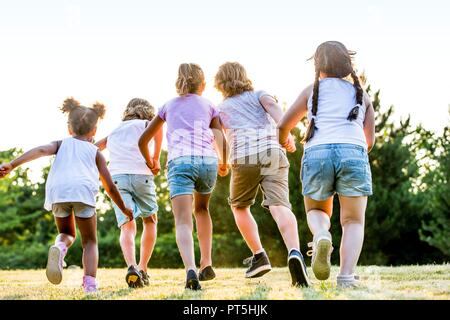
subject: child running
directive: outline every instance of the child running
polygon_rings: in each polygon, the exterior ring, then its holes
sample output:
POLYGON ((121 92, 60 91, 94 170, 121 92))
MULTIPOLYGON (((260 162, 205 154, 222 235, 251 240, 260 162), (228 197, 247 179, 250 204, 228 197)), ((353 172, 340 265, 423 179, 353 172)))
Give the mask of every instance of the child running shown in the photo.
MULTIPOLYGON (((218 161, 214 143, 214 139, 220 156, 220 165, 226 161, 226 143, 219 119, 219 115, 213 104, 201 96, 205 88, 204 74, 199 65, 191 63, 182 63, 179 68, 176 89, 179 96, 169 101, 163 106, 144 132, 139 141, 139 147, 147 163, 151 166, 152 159, 149 153, 148 143, 167 121, 168 164, 168 179, 170 194, 175 221, 177 243, 186 271, 186 289, 201 290, 200 280, 210 280, 214 278, 215 274, 212 268, 212 223, 209 211, 209 200, 217 179, 218 161), (192 214, 193 206, 197 227, 197 231, 201 254, 199 274, 197 276, 194 252, 192 214)), ((222 165, 218 174, 227 175, 227 167, 222 165)))
MULTIPOLYGON (((215 86, 222 94, 225 100, 218 106, 222 124, 225 130, 231 149, 232 172, 230 186, 230 196, 229 201, 237 226, 254 256, 243 261, 250 266, 244 275, 248 278, 255 278, 263 275, 271 270, 271 265, 268 257, 261 243, 257 224, 251 213, 250 208, 255 202, 255 197, 261 187, 264 199, 261 205, 270 211, 280 231, 288 251, 288 265, 292 280, 292 286, 308 286, 308 277, 304 261, 300 248, 296 217, 291 210, 288 181, 289 167, 288 159, 277 140, 276 125, 282 117, 283 113, 275 98, 263 91, 254 91, 252 83, 249 79, 243 66, 236 62, 227 62, 221 66, 215 77, 215 86)), ((293 137, 288 135, 288 141, 285 145, 287 151, 294 152, 296 149, 293 137)))
POLYGON ((150 285, 147 270, 147 266, 152 254, 156 240, 157 228, 157 212, 158 208, 156 196, 156 187, 154 182, 153 175, 158 173, 160 169, 159 161, 162 139, 162 130, 157 132, 150 166, 147 165, 139 150, 138 141, 148 124, 154 117, 154 108, 147 100, 135 98, 128 103, 123 115, 121 124, 107 137, 101 140, 96 144, 100 150, 108 149, 110 154, 109 170, 118 189, 127 206, 133 209, 135 219, 141 217, 143 222, 143 230, 141 238, 140 259, 139 264, 136 263, 135 248, 136 226, 135 220, 130 220, 120 209, 117 205, 113 205, 115 212, 118 226, 120 230, 120 244, 128 269, 125 279, 129 287, 136 288, 150 285))
POLYGON ((332 250, 332 238, 329 231, 334 194, 338 193, 340 206, 340 219, 343 233, 340 249, 340 270, 337 280, 338 287, 352 287, 358 285, 358 278, 355 274, 355 270, 363 244, 365 211, 367 203, 367 197, 372 194, 371 175, 368 154, 374 143, 375 136, 374 121, 374 111, 369 96, 362 89, 359 78, 353 68, 352 57, 355 53, 347 50, 341 42, 329 41, 319 45, 314 55, 315 81, 303 91, 279 123, 279 140, 282 145, 289 144, 289 131, 307 114, 309 125, 304 140, 305 144, 301 170, 302 188, 308 224, 313 236, 313 242, 309 244, 312 248, 312 269, 317 279, 326 280, 330 274, 330 258, 332 250), (346 80, 350 75, 352 82, 346 80))
POLYGON ((75 222, 80 231, 83 250, 83 267, 84 271, 83 286, 86 293, 92 293, 96 291, 98 286, 96 279, 98 260, 96 213, 95 208, 100 178, 107 193, 126 216, 132 219, 133 213, 131 209, 127 208, 111 178, 104 158, 92 142, 96 132, 98 119, 104 118, 105 106, 97 102, 90 108, 81 105, 71 97, 64 101, 61 111, 68 114, 68 129, 71 137, 34 148, 11 162, 0 166, 0 179, 17 167, 23 164, 44 156, 57 155, 51 167, 46 183, 45 209, 53 212, 59 233, 54 244, 49 249, 46 273, 48 280, 54 284, 59 284, 62 280, 63 260, 70 246, 74 243, 76 234, 75 222))

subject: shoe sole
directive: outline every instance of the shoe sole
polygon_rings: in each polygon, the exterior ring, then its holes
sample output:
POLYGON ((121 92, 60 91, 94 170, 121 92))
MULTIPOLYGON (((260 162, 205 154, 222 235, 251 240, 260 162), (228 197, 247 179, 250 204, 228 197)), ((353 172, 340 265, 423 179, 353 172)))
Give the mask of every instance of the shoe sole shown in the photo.
POLYGON ((209 281, 215 279, 216 275, 214 274, 215 275, 211 275, 207 277, 203 276, 198 275, 199 281, 209 281))
POLYGON ((314 274, 318 280, 326 280, 330 277, 331 262, 330 264, 329 254, 332 248, 332 244, 328 239, 323 239, 318 241, 317 248, 317 253, 313 262, 312 267, 314 274))
POLYGON ((272 269, 270 265, 263 265, 250 272, 246 273, 245 277, 248 278, 256 278, 261 277, 272 269))
POLYGON ((295 256, 288 260, 288 267, 291 275, 292 281, 292 285, 295 286, 303 286, 308 287, 309 285, 308 277, 306 274, 301 262, 300 258, 295 256))
POLYGON ((188 281, 187 279, 186 289, 195 290, 193 291, 201 290, 201 286, 199 282, 199 280, 195 279, 189 279, 188 281))
POLYGON ((49 281, 53 284, 60 284, 62 280, 62 271, 59 265, 60 255, 61 255, 61 251, 58 247, 54 246, 52 246, 49 250, 48 255, 48 259, 46 269, 46 275, 49 281))
POLYGON ((126 278, 126 282, 130 288, 142 288, 143 286, 142 280, 140 280, 139 275, 135 274, 127 274, 126 278))

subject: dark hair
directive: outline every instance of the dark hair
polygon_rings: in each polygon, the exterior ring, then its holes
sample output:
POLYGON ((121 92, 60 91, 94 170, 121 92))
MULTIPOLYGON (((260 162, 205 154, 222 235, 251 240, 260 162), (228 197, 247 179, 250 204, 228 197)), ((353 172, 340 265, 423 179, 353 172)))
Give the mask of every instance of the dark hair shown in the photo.
POLYGON ((151 120, 155 117, 155 112, 154 108, 147 100, 139 98, 132 98, 128 104, 124 112, 122 119, 124 121, 136 119, 147 120, 151 120))
POLYGON ((92 107, 87 107, 80 105, 80 103, 72 97, 65 99, 61 109, 63 113, 68 113, 68 122, 71 129, 76 135, 84 135, 88 133, 93 130, 97 123, 99 119, 103 119, 106 109, 104 105, 98 102, 94 103, 92 107))
POLYGON ((326 73, 329 77, 340 78, 350 77, 351 75, 356 92, 356 106, 352 108, 347 118, 347 120, 351 121, 357 118, 359 111, 359 106, 361 106, 363 102, 363 90, 361 86, 359 78, 353 68, 352 61, 352 57, 356 53, 353 51, 349 51, 342 43, 335 41, 327 41, 318 46, 313 57, 315 68, 315 79, 313 87, 312 106, 312 118, 307 129, 303 143, 307 142, 314 136, 314 131, 318 129, 315 125, 315 118, 317 114, 319 91, 319 80, 320 72, 326 73))

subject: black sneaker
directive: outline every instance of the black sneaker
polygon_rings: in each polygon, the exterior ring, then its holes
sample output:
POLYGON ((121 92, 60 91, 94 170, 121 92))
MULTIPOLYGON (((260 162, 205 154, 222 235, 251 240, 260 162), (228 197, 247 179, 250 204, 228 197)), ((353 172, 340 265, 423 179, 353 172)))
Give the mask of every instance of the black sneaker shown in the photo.
POLYGON ((309 278, 307 273, 306 266, 304 259, 300 251, 296 250, 297 249, 292 249, 289 254, 288 259, 288 267, 291 275, 292 281, 292 286, 302 286, 309 287, 309 278))
POLYGON ((185 289, 195 290, 201 290, 201 286, 199 282, 199 280, 195 271, 191 269, 191 270, 188 271, 187 276, 185 289))
POLYGON ((200 271, 198 277, 200 281, 206 281, 214 279, 216 276, 216 275, 212 267, 211 266, 207 266, 207 267, 200 271))
POLYGON ((142 270, 141 269, 140 273, 143 284, 143 285, 148 286, 149 286, 149 278, 148 273, 142 270))
POLYGON ((134 266, 130 266, 128 269, 125 280, 126 280, 126 282, 130 288, 139 288, 143 287, 143 285, 142 278, 140 273, 134 266))
POLYGON ((243 261, 244 265, 248 265, 249 267, 246 272, 245 275, 246 278, 255 278, 260 277, 267 273, 267 272, 271 271, 271 265, 268 257, 266 253, 262 252, 246 259, 243 261))

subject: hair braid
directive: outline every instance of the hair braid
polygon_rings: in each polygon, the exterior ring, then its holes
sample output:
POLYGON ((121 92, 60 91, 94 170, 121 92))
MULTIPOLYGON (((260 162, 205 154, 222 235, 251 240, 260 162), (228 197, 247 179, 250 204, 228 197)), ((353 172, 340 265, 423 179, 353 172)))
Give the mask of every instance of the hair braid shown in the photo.
POLYGON ((320 73, 319 69, 316 69, 315 80, 313 88, 312 105, 312 118, 307 129, 307 131, 304 138, 302 142, 305 143, 309 141, 314 135, 314 131, 319 129, 315 126, 315 120, 317 113, 318 108, 319 86, 319 79, 320 73))
POLYGON ((359 107, 362 106, 363 102, 363 90, 361 86, 359 78, 355 72, 356 71, 352 70, 351 74, 356 92, 356 105, 350 112, 347 118, 348 121, 356 120, 358 116, 359 112, 359 107))

